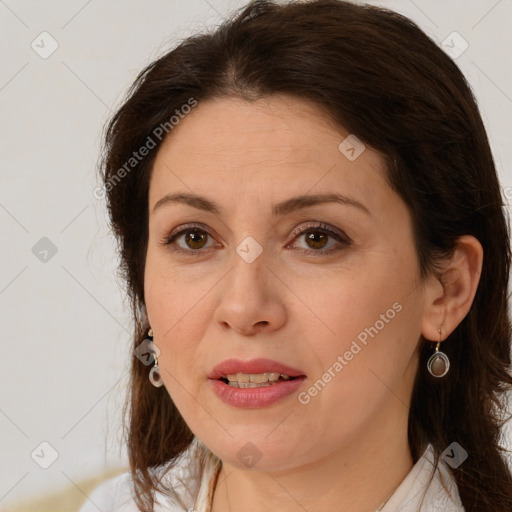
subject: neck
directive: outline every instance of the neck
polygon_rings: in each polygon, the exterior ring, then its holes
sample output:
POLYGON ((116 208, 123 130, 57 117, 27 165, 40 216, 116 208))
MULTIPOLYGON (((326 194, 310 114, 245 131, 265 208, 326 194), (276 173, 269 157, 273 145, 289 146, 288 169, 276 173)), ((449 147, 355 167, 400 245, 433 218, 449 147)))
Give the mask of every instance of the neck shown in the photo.
POLYGON ((266 471, 246 470, 224 463, 220 471, 213 499, 212 512, 233 512, 241 510, 245 512, 260 512, 264 510, 279 510, 283 512, 318 512, 339 511, 362 512, 374 511, 388 499, 410 471, 413 463, 407 440, 407 417, 399 426, 395 424, 383 429, 382 423, 366 436, 357 435, 356 439, 315 462, 283 471, 266 471))

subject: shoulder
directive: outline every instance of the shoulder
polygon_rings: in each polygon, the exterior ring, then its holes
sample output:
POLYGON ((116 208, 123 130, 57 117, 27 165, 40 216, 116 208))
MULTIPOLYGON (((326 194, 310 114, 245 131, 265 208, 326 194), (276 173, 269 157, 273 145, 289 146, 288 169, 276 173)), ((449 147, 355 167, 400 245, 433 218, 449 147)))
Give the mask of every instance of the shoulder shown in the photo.
MULTIPOLYGON (((113 512, 140 512, 135 500, 135 492, 131 473, 128 471, 104 482, 94 489, 78 512, 113 512)), ((169 497, 156 492, 156 499, 154 511, 159 512, 165 510, 165 512, 182 512, 187 510, 173 500, 169 500, 169 497)), ((180 468, 173 468, 164 477, 169 481, 177 476, 181 476, 180 468)), ((189 481, 180 479, 180 483, 185 487, 191 486, 194 487, 194 483, 189 481)))
POLYGON ((132 490, 132 481, 130 473, 127 471, 100 484, 87 498, 85 502, 79 510, 79 512, 98 512, 99 509, 103 512, 140 512, 134 501, 134 494, 132 490))
POLYGON ((432 489, 429 489, 428 497, 431 511, 454 512, 464 512, 464 508, 459 496, 458 487, 450 469, 442 457, 439 457, 437 467, 433 479, 433 484, 432 489))
MULTIPOLYGON (((189 447, 170 465, 166 464, 150 470, 161 483, 164 490, 155 492, 155 512, 163 511, 168 512, 180 512, 187 511, 195 506, 197 499, 202 497, 212 477, 212 472, 216 466, 214 456, 208 454, 208 451, 196 437, 189 447), (206 468, 201 466, 200 462, 205 456, 207 460, 206 468)), ((127 512, 140 512, 135 501, 135 490, 131 473, 128 471, 106 481, 97 487, 88 497, 78 512, 127 512)))
POLYGON ((383 508, 381 512, 394 512, 398 510, 402 512, 465 512, 460 499, 456 483, 442 458, 436 456, 433 448, 430 444, 423 454, 383 508))

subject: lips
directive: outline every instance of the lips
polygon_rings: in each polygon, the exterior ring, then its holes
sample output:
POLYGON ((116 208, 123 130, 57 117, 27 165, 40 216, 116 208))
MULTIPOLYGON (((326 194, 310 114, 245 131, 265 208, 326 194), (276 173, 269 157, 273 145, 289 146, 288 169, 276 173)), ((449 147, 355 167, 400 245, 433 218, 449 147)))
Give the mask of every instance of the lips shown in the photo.
POLYGON ((302 371, 283 364, 274 360, 261 358, 244 361, 237 359, 228 359, 216 365, 208 375, 209 379, 217 380, 224 376, 238 373, 253 374, 258 374, 270 372, 275 372, 293 377, 306 376, 302 371))
POLYGON ((214 394, 226 404, 240 409, 269 407, 293 396, 302 387, 307 376, 300 370, 270 359, 256 359, 245 361, 234 359, 229 359, 215 366, 208 376, 208 381, 214 394), (269 382, 261 382, 257 375, 267 374, 269 382), (238 385, 234 386, 224 377, 237 378, 238 385), (275 376, 281 374, 281 378, 276 381, 275 376), (273 382, 269 381, 272 373, 273 382), (252 382, 247 382, 247 376, 252 382), (256 383, 252 378, 256 377, 256 383))

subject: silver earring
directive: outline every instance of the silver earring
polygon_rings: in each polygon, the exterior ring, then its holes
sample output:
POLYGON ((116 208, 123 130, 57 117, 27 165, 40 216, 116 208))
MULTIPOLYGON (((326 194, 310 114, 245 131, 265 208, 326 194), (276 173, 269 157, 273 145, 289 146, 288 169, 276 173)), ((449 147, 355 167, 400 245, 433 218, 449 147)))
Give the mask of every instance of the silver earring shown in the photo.
MULTIPOLYGON (((436 345, 434 353, 430 357, 427 363, 427 369, 431 375, 437 378, 441 378, 445 376, 448 372, 450 367, 450 361, 447 355, 439 350, 441 342, 440 338, 436 345)), ((440 337, 441 339, 441 330, 438 330, 440 337)))
POLYGON ((152 385, 158 388, 162 386, 163 382, 159 368, 158 363, 156 352, 154 348, 153 341, 153 332, 150 328, 148 332, 149 345, 149 349, 154 359, 154 364, 149 373, 149 379, 152 385))

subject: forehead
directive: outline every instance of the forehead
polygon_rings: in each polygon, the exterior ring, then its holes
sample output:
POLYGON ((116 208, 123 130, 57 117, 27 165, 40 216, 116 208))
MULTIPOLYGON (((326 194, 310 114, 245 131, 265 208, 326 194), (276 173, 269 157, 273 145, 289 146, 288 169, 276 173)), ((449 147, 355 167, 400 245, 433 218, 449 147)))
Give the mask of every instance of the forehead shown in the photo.
POLYGON ((163 193, 176 190, 210 196, 214 194, 229 200, 253 201, 259 203, 262 197, 274 202, 294 194, 337 192, 357 196, 371 202, 384 200, 383 194, 389 193, 383 158, 370 148, 356 147, 357 152, 362 151, 355 159, 347 157, 346 146, 355 141, 346 130, 332 122, 322 109, 311 103, 288 96, 274 96, 251 102, 234 98, 223 98, 201 102, 173 128, 160 148, 154 163, 150 186, 150 209, 163 193))

